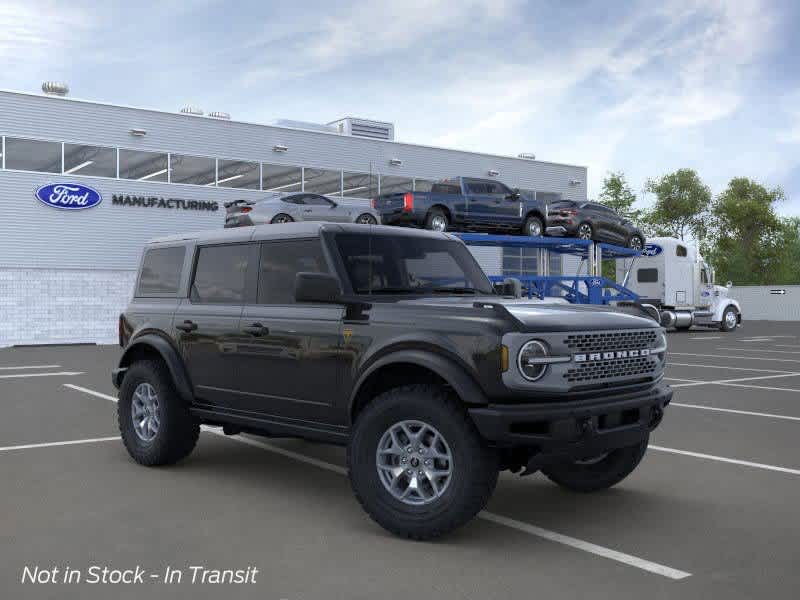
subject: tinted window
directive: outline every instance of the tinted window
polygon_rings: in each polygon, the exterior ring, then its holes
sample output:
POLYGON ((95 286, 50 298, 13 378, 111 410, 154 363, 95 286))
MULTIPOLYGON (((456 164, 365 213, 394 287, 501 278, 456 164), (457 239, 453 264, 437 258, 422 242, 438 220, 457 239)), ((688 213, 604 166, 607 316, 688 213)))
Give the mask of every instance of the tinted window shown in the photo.
POLYGON ((326 198, 320 196, 314 195, 306 195, 303 199, 303 204, 309 205, 324 206, 329 206, 333 203, 326 198))
POLYGON ((194 280, 191 291, 191 298, 193 303, 215 303, 234 304, 244 302, 245 277, 250 246, 246 244, 204 247, 199 248, 194 280))
POLYGON ((654 268, 646 268, 642 269, 637 269, 637 282, 642 283, 654 283, 658 281, 658 269, 654 268))
POLYGON ((5 142, 5 168, 12 169, 56 173, 61 173, 61 143, 6 137, 5 142))
POLYGON ((483 194, 487 193, 487 188, 485 184, 476 182, 471 182, 467 184, 468 192, 472 194, 483 194))
POLYGON ((185 246, 165 248, 155 248, 146 251, 142 264, 136 295, 140 297, 157 296, 173 296, 177 294, 182 269, 185 255, 185 246))
POLYGON ((472 255, 463 244, 446 240, 399 236, 389 236, 354 234, 341 234, 336 236, 337 245, 354 291, 360 294, 447 293, 451 290, 455 293, 469 293, 472 289, 483 293, 493 293, 491 286, 472 255))
POLYGON ((431 192, 434 193, 454 195, 461 195, 461 190, 460 186, 452 184, 434 184, 431 188, 431 192))
POLYGON ((112 148, 70 144, 64 144, 64 174, 72 174, 108 177, 112 178, 116 177, 117 159, 116 149, 112 148))
POLYGON ((486 193, 491 194, 496 194, 507 195, 511 194, 511 190, 503 184, 499 183, 485 183, 486 193))
POLYGON ((227 187, 251 189, 258 190, 260 186, 259 175, 260 171, 258 163, 253 162, 226 160, 218 160, 218 176, 217 185, 221 187, 227 187))
POLYGON ((183 155, 171 154, 170 157, 171 179, 171 183, 178 183, 200 185, 214 185, 216 176, 216 161, 212 158, 183 155))
POLYGON ((415 178, 413 184, 414 187, 413 191, 420 192, 430 192, 434 183, 433 181, 423 179, 415 178))
POLYGON ((676 256, 681 257, 686 257, 687 255, 687 249, 685 246, 679 245, 676 248, 676 256))
POLYGON ((320 239, 296 240, 263 243, 261 247, 260 266, 258 289, 258 304, 291 304, 295 302, 294 296, 296 273, 301 272, 329 272, 322 251, 320 239))
POLYGON ((262 186, 263 191, 290 192, 295 192, 302 191, 303 171, 301 167, 295 167, 278 165, 262 164, 263 181, 262 186))
POLYGON ((167 154, 134 150, 119 149, 119 177, 125 179, 132 179, 145 181, 164 182, 168 181, 168 159, 167 154))
POLYGON ((305 168, 304 175, 304 190, 308 192, 313 192, 318 194, 333 195, 341 196, 342 172, 337 170, 330 170, 311 168, 305 168))

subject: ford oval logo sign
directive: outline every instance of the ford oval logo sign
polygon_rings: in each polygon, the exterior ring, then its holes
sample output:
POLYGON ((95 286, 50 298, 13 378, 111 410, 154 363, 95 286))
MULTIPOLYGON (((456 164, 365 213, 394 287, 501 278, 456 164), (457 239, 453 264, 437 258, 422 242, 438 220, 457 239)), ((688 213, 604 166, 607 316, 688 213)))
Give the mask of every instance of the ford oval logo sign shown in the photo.
POLYGON ((642 252, 642 256, 648 256, 650 257, 659 255, 663 251, 662 247, 656 244, 646 244, 642 252))
POLYGON ((78 210, 90 208, 96 206, 102 202, 102 195, 97 191, 85 185, 70 183, 59 183, 55 184, 49 184, 39 187, 35 193, 36 198, 42 203, 55 208, 70 210, 78 210))

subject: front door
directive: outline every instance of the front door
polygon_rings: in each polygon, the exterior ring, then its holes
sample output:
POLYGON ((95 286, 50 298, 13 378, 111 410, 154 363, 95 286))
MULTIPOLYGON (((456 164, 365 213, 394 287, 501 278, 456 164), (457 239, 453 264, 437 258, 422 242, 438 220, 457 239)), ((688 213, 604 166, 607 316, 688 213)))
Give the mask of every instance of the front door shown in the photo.
POLYGON ((295 277, 298 272, 329 272, 319 238, 303 240, 266 241, 261 244, 257 299, 255 304, 245 306, 241 319, 241 331, 249 337, 239 345, 238 394, 235 408, 265 418, 311 421, 334 421, 338 412, 333 409, 339 402, 344 306, 331 304, 297 304, 294 300, 295 277))
POLYGON ((486 182, 486 186, 489 199, 489 225, 505 227, 521 226, 521 197, 515 197, 510 189, 502 183, 496 182, 486 182))
POLYGON ((198 248, 195 270, 189 299, 184 299, 176 311, 174 318, 177 339, 198 403, 228 408, 236 401, 236 371, 239 359, 238 345, 241 340, 239 325, 245 297, 245 283, 252 245, 244 243, 238 244, 204 246, 198 248))
POLYGON ((342 222, 350 221, 344 210, 337 210, 337 204, 333 201, 323 196, 315 194, 308 194, 303 197, 303 205, 301 209, 304 221, 311 221, 342 222))

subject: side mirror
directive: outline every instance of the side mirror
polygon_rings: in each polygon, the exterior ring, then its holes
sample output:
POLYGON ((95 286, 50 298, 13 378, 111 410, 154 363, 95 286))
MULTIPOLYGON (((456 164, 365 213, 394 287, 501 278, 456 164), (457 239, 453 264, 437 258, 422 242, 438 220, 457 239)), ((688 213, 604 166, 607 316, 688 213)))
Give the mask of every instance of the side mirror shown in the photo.
POLYGON ((296 274, 295 283, 295 301, 300 302, 329 303, 336 303, 341 302, 342 293, 338 278, 332 275, 325 273, 300 272, 296 274))
POLYGON ((507 197, 507 199, 514 200, 518 200, 521 196, 521 194, 519 188, 514 188, 511 193, 507 197))

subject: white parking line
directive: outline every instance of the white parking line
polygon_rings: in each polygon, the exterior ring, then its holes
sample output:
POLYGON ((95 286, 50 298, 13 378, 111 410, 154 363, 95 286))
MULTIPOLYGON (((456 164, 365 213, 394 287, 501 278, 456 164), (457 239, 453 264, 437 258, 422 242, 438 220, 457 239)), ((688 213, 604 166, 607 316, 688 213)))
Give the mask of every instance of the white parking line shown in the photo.
POLYGON ((693 336, 695 337, 691 337, 688 339, 695 340, 709 340, 722 339, 723 336, 693 336))
MULTIPOLYGON (((686 572, 575 538, 482 510, 476 517, 501 525, 593 554, 675 580, 687 578, 692 574, 686 572)), ((243 436, 228 436, 218 429, 202 426, 203 431, 240 443, 255 447, 341 475, 347 476, 346 468, 243 436)), ((68 387, 109 401, 118 402, 115 397, 82 387, 64 384, 68 387)), ((99 439, 91 441, 102 441, 99 439)))
POLYGON ((0 366, 0 370, 22 370, 33 369, 56 368, 60 368, 62 365, 36 365, 14 366, 0 366))
POLYGON ((772 358, 745 356, 736 356, 712 354, 691 353, 670 351, 669 355, 692 356, 719 358, 734 359, 740 359, 750 361, 752 360, 778 362, 787 362, 798 363, 800 360, 796 359, 772 358))
POLYGON ((41 377, 54 376, 70 376, 81 375, 85 372, 48 372, 46 373, 35 373, 13 374, 6 374, 0 375, 0 379, 23 378, 41 377))
POLYGON ((754 416, 795 421, 800 421, 800 417, 782 415, 771 413, 765 413, 732 409, 690 404, 672 402, 668 405, 671 407, 682 407, 721 412, 750 416, 754 416))
POLYGON ((753 385, 738 383, 724 383, 720 385, 733 387, 750 388, 771 391, 791 392, 796 393, 800 393, 800 389, 787 388, 764 386, 753 385))
POLYGON ((711 365, 691 363, 678 363, 669 361, 666 367, 675 366, 692 367, 703 368, 722 369, 742 371, 746 371, 768 373, 791 373, 791 371, 776 370, 770 369, 758 369, 742 367, 722 365, 711 365))
MULTIPOLYGON (((711 381, 696 380, 680 379, 679 381, 686 382, 672 385, 670 386, 675 388, 684 387, 689 387, 701 385, 717 385, 732 384, 740 382, 779 378, 800 376, 800 373, 784 373, 786 374, 769 375, 740 378, 721 380, 709 380, 711 381)), ((675 378, 665 377, 668 380, 676 380, 675 378)))
POLYGON ((119 440, 120 436, 113 436, 109 437, 93 438, 87 439, 75 440, 30 444, 12 446, 0 447, 0 452, 12 451, 29 449, 40 448, 75 445, 119 440))
POLYGON ((649 444, 648 449, 674 454, 687 456, 738 465, 796 475, 800 475, 800 470, 796 469, 753 462, 707 454, 666 447, 649 444))
MULTIPOLYGON (((791 354, 794 355, 800 354, 800 351, 775 350, 767 349, 757 348, 752 351, 766 353, 791 354)), ((719 347, 716 349, 723 350, 732 350, 736 351, 741 349, 736 348, 726 347, 719 347)))

